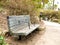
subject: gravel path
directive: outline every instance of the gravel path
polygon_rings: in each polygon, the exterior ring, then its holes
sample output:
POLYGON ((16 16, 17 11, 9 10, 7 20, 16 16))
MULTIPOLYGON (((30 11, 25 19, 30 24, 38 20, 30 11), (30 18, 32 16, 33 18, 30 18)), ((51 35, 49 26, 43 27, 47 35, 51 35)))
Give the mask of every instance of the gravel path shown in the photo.
POLYGON ((21 41, 16 40, 15 41, 13 37, 9 37, 5 40, 11 45, 60 45, 60 24, 48 22, 46 21, 44 21, 45 25, 46 25, 46 29, 43 31, 39 31, 37 30, 31 33, 31 34, 26 37, 24 38, 26 39, 19 40, 21 41))

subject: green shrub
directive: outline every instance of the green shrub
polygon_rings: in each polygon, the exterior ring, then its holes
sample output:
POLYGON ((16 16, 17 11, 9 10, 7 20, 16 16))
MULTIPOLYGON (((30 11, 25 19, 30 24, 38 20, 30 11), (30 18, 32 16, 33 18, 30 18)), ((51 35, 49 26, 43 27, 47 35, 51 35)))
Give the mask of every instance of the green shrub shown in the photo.
POLYGON ((5 42, 4 37, 5 36, 0 35, 0 45, 9 45, 5 42))

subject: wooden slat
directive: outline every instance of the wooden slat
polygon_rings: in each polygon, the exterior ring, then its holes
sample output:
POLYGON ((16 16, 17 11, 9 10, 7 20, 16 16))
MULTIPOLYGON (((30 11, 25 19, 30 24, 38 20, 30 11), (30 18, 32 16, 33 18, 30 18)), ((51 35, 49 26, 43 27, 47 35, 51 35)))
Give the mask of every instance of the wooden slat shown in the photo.
POLYGON ((19 29, 19 31, 13 31, 13 34, 19 35, 23 35, 27 36, 29 34, 37 28, 39 27, 39 24, 34 24, 36 25, 32 24, 30 26, 30 30, 29 27, 26 27, 22 29, 19 29))
POLYGON ((20 24, 20 28, 21 27, 25 25, 28 26, 28 22, 30 21, 30 16, 26 15, 27 16, 23 15, 20 16, 9 16, 8 22, 9 20, 9 25, 10 29, 14 28, 13 29, 18 27, 20 24))

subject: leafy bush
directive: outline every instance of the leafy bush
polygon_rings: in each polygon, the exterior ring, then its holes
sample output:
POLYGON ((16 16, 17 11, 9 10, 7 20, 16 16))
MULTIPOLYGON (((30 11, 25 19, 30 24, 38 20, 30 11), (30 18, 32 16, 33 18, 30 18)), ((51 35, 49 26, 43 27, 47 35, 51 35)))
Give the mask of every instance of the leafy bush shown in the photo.
MULTIPOLYGON (((34 17, 38 17, 40 11, 38 11, 38 9, 43 8, 42 4, 41 4, 41 2, 44 2, 44 4, 48 2, 48 0, 44 0, 44 1, 41 0, 1 0, 0 2, 2 3, 0 5, 3 6, 3 8, 6 8, 7 10, 9 10, 9 15, 27 15, 28 13, 31 16, 31 20, 33 20, 34 19, 35 20, 35 22, 39 22, 37 21, 38 19, 34 18, 34 17), (33 18, 32 17, 33 17, 33 18)), ((33 21, 32 22, 33 22, 33 21)))
POLYGON ((0 45, 8 45, 5 41, 4 35, 2 31, 1 30, 0 37, 0 45))
POLYGON ((50 18, 48 19, 54 22, 58 22, 59 24, 60 20, 60 11, 50 10, 44 10, 42 13, 42 18, 46 18, 44 17, 50 18))

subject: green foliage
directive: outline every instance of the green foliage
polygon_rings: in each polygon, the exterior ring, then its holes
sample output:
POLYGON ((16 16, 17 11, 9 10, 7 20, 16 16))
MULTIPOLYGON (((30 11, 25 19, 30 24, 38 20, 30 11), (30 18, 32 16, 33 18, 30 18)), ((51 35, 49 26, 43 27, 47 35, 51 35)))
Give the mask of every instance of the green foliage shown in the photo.
POLYGON ((50 10, 43 10, 42 15, 43 20, 45 17, 49 18, 50 21, 56 22, 60 23, 60 11, 50 10))
MULTIPOLYGON (((2 4, 0 5, 4 6, 5 9, 9 10, 9 15, 25 15, 29 14, 31 16, 31 20, 33 20, 33 17, 35 21, 37 16, 38 17, 37 15, 40 15, 40 11, 37 10, 43 8, 43 5, 41 4, 42 0, 1 0, 1 2, 2 4)), ((44 4, 45 4, 45 3, 44 2, 44 4)), ((37 22, 37 21, 36 20, 36 22, 37 22)))
POLYGON ((7 44, 4 40, 4 38, 1 34, 0 36, 0 44, 3 45, 7 45, 7 44))
MULTIPOLYGON (((21 10, 21 14, 23 12, 28 13, 30 13, 28 12, 33 10, 34 11, 38 9, 38 8, 42 8, 42 3, 41 5, 42 0, 1 0, 2 5, 1 3, 1 5, 7 8, 11 9, 12 12, 14 13, 14 12, 17 13, 19 9, 19 13, 21 10), (30 10, 30 8, 31 8, 31 9, 30 10), (15 11, 13 11, 13 10, 14 10, 15 11)), ((44 1, 45 3, 49 1, 47 0, 44 1)))
POLYGON ((56 0, 49 0, 48 4, 47 2, 47 7, 45 8, 50 9, 56 9, 57 7, 57 3, 56 5, 54 1, 56 0))
POLYGON ((45 3, 48 3, 50 1, 48 0, 44 0, 45 3))

